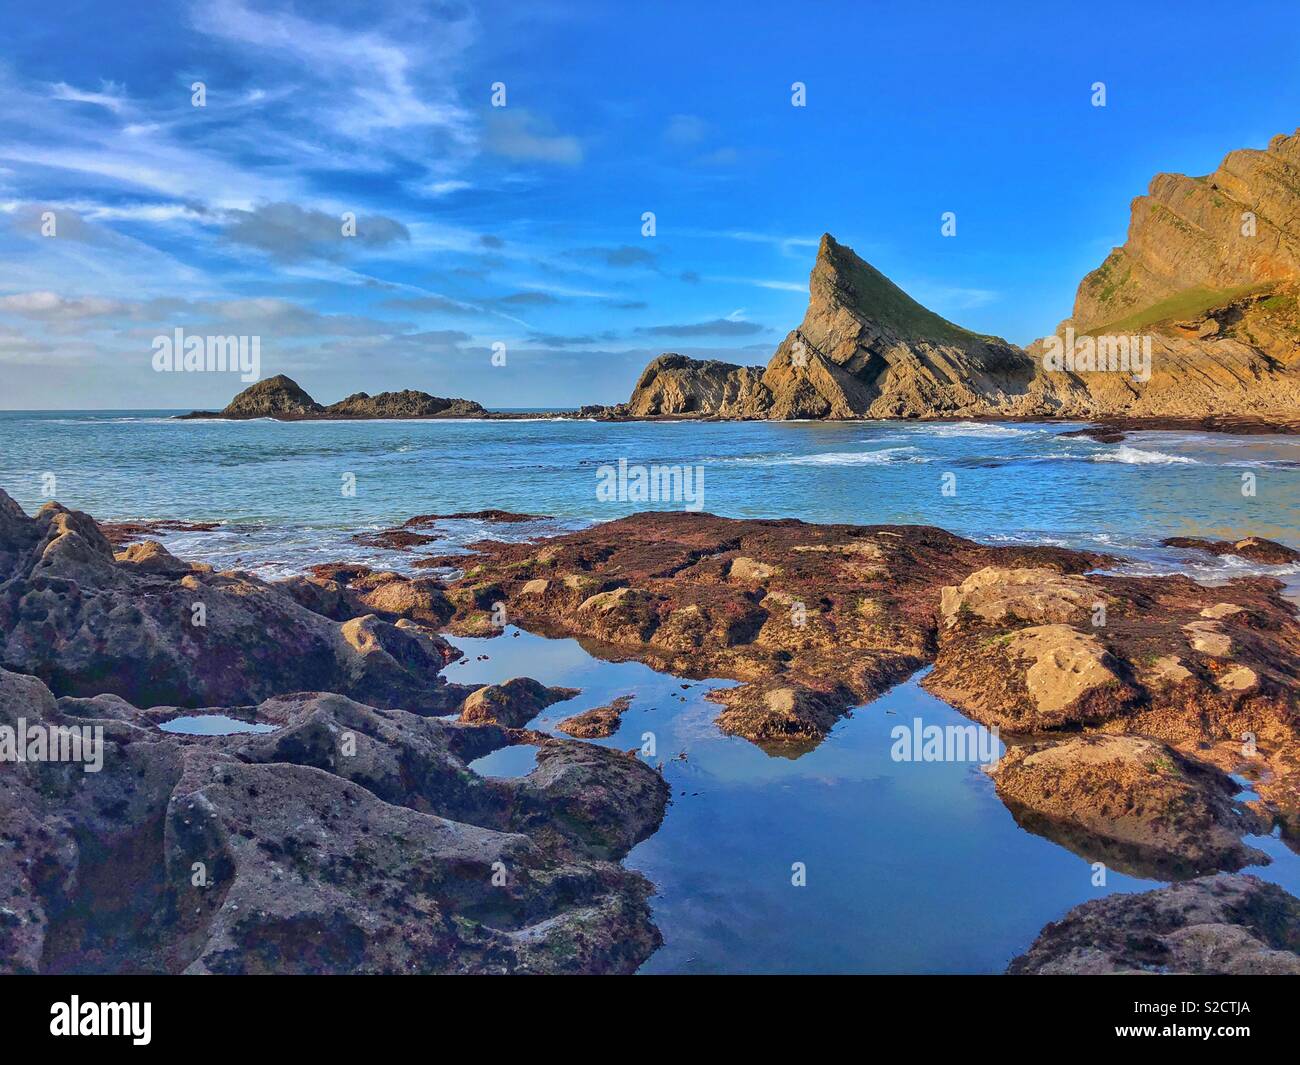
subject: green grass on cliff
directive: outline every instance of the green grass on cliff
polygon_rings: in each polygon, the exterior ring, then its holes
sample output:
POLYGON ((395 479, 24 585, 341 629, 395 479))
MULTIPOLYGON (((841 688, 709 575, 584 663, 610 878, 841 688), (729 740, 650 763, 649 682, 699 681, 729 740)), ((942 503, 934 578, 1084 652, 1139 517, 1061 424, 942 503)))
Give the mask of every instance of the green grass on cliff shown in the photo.
POLYGON ((1006 343, 1002 338, 973 332, 951 322, 920 304, 879 271, 859 257, 847 246, 832 242, 826 251, 843 285, 853 292, 849 304, 902 337, 960 344, 974 341, 1006 343))
POLYGON ((1189 288, 1127 316, 1089 329, 1087 335, 1114 335, 1136 333, 1145 328, 1167 322, 1193 319, 1243 297, 1272 289, 1272 283, 1261 284, 1249 284, 1221 290, 1200 286, 1189 288))

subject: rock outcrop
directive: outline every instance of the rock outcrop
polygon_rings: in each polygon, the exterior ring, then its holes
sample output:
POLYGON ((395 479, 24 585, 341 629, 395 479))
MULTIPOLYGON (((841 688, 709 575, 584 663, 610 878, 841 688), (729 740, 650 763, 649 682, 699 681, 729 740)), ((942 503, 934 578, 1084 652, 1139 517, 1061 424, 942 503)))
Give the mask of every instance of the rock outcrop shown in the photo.
POLYGON ((217 416, 234 419, 261 418, 269 417, 290 419, 322 416, 324 408, 294 381, 285 375, 277 375, 256 382, 238 394, 217 416))
MULTIPOLYGON (((1300 620, 1277 579, 1247 578, 1208 588, 1184 576, 1146 577, 1060 574, 1047 568, 992 568, 979 571, 941 593, 937 657, 922 685, 975 720, 1008 733, 1058 739, 1075 732, 1123 734, 1161 741, 1187 757, 1250 778, 1266 808, 1281 821, 1284 839, 1300 842, 1300 620)), ((1076 772, 1097 752, 1076 745, 1076 772)))
POLYGON ((1272 565, 1286 565, 1300 561, 1300 551, 1267 539, 1256 537, 1247 537, 1237 541, 1220 541, 1191 537, 1172 537, 1162 541, 1162 545, 1188 549, 1202 550, 1215 555, 1233 555, 1255 562, 1272 565))
POLYGON ((460 720, 469 723, 495 723, 511 728, 520 728, 544 709, 554 703, 574 698, 581 692, 577 689, 545 686, 530 678, 514 678, 497 685, 489 685, 474 692, 465 699, 460 708, 460 720))
MULTIPOLYGON (((90 516, 50 502, 32 518, 0 491, 0 666, 39 677, 59 695, 88 696, 110 693, 140 705, 220 706, 254 703, 289 690, 329 690, 377 705, 433 713, 450 713, 470 690, 447 682, 438 673, 458 653, 433 628, 412 619, 414 606, 427 607, 426 621, 440 616, 434 593, 401 595, 382 586, 371 593, 375 606, 353 605, 336 585, 333 609, 324 608, 332 590, 325 585, 282 587, 239 571, 218 572, 178 560, 154 541, 145 541, 116 552, 90 516)), ((391 574, 387 584, 405 589, 409 583, 391 574)))
POLYGON ((328 406, 318 403, 292 379, 282 374, 256 382, 241 392, 220 412, 196 411, 180 417, 195 419, 207 418, 238 419, 272 418, 282 420, 339 419, 405 419, 483 417, 488 413, 479 403, 470 400, 441 398, 414 389, 372 395, 361 391, 328 406))
POLYGON ((364 392, 356 393, 324 408, 322 416, 330 418, 390 419, 447 417, 452 418, 481 416, 487 412, 480 404, 471 400, 437 397, 420 391, 403 390, 398 392, 385 392, 372 396, 364 392))
POLYGON ((634 388, 631 399, 622 413, 633 418, 701 415, 726 418, 767 418, 772 396, 763 384, 761 368, 742 366, 715 360, 698 360, 674 353, 667 353, 657 357, 648 364, 634 388))
POLYGON ((1300 278, 1300 232, 1297 228, 1296 207, 1300 189, 1300 136, 1277 135, 1264 150, 1243 149, 1230 152, 1213 174, 1201 178, 1165 172, 1154 176, 1146 194, 1133 200, 1126 244, 1112 250, 1102 265, 1082 279, 1069 323, 1080 331, 1108 332, 1113 324, 1153 313, 1188 318, 1216 307, 1230 305, 1233 292, 1300 278))
POLYGON ((1275 137, 1265 150, 1236 150, 1207 178, 1161 173, 1134 203, 1127 241, 1079 285, 1072 316, 1053 335, 1022 349, 996 337, 973 334, 926 309, 828 234, 822 238, 810 279, 810 300, 803 322, 781 342, 765 369, 691 360, 677 354, 661 356, 646 367, 628 403, 612 409, 614 417, 827 418, 1053 417, 1141 422, 1206 420, 1208 427, 1236 431, 1241 423, 1286 425, 1293 432, 1300 419, 1300 145, 1299 134, 1275 137), (1068 351, 1068 361, 1052 362, 1052 351, 1068 351))
POLYGON ((926 309, 827 233, 822 238, 810 279, 810 300, 803 322, 784 339, 765 369, 692 360, 677 354, 659 356, 646 367, 623 413, 633 416, 666 415, 735 418, 874 418, 1034 414, 1049 410, 1041 388, 1034 390, 1035 364, 1024 352, 999 338, 979 335, 959 327, 926 309))
POLYGON ((1300 975, 1300 900, 1254 876, 1224 873, 1138 894, 1116 894, 1077 906, 1062 919, 1046 926, 1027 953, 1011 961, 1008 973, 1091 975, 1124 973, 1186 975, 1215 974, 1300 975))
MULTIPOLYGON (((1284 840, 1300 846, 1300 620, 1275 579, 1252 577, 1209 589, 1185 577, 1127 577, 1093 572, 1116 564, 1105 555, 1051 547, 989 547, 928 527, 815 525, 793 520, 736 520, 704 514, 650 512, 531 543, 478 542, 446 585, 452 631, 491 636, 502 632, 489 613, 503 603, 512 624, 541 634, 574 638, 598 658, 641 661, 656 669, 698 679, 729 678, 741 683, 707 695, 722 706, 716 724, 776 755, 795 756, 820 742, 844 714, 932 663, 922 685, 982 725, 999 728, 1014 748, 998 777, 999 791, 1028 828, 1128 868, 1184 877, 1264 860, 1241 839, 1280 823, 1284 840), (1243 800, 1226 774, 1240 774, 1259 794, 1243 800), (1125 810, 1108 803, 1114 794, 1136 803, 1125 810), (1169 777, 1140 779, 1167 763, 1169 777), (1075 795, 1065 807, 1051 796, 1075 795)), ((615 706, 564 723, 595 735, 618 727, 615 706)), ((362 590, 379 577, 338 567, 330 572, 362 590)))
POLYGON ((613 735, 620 727, 623 714, 629 709, 633 696, 625 695, 616 698, 606 705, 593 708, 563 720, 556 726, 557 730, 572 736, 586 739, 597 738, 606 738, 613 735))
POLYGON ((1191 761, 1163 744, 1137 736, 1091 735, 1040 744, 1013 746, 989 770, 1000 797, 1023 827, 1054 840, 1091 862, 1100 861, 1119 872, 1150 879, 1183 879, 1270 862, 1266 854, 1242 842, 1242 835, 1267 833, 1269 820, 1233 799, 1240 789, 1223 771, 1191 761))
POLYGON ((377 973, 632 972, 660 943, 646 904, 650 883, 616 863, 634 844, 656 830, 669 794, 661 775, 631 756, 586 744, 541 738, 534 771, 518 779, 480 778, 466 762, 526 737, 494 726, 470 726, 369 706, 332 694, 305 692, 220 712, 276 727, 262 734, 187 736, 155 728, 156 719, 114 696, 57 700, 38 679, 0 670, 0 725, 103 729, 102 769, 88 773, 73 762, 27 761, 4 767, 0 785, 0 973, 377 973))
POLYGON ((692 677, 730 677, 746 683, 715 695, 727 708, 718 719, 722 728, 774 748, 818 742, 848 708, 878 695, 931 660, 935 649, 935 619, 941 585, 990 563, 1053 565, 1079 572, 1099 563, 1103 556, 1051 548, 988 548, 931 527, 815 525, 792 520, 737 520, 692 513, 647 513, 534 543, 480 542, 446 592, 456 609, 452 631, 490 635, 489 610, 503 602, 512 623, 531 630, 574 637, 599 656, 636 658, 664 671, 692 677))

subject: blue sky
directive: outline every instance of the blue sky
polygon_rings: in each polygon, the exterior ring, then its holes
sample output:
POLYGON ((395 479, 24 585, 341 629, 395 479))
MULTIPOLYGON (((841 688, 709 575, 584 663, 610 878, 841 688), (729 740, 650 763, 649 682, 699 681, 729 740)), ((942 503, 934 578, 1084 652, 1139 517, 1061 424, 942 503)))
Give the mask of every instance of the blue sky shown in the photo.
POLYGON ((874 3, 272 3, 253 0, 108 4, 0 1, 7 42, 0 64, 0 407, 188 407, 222 405, 242 384, 226 375, 154 373, 151 338, 172 331, 260 335, 264 376, 284 371, 326 403, 353 391, 411 387, 499 406, 558 406, 625 399, 645 361, 665 349, 759 365, 802 316, 816 239, 828 230, 941 315, 1024 344, 1068 315, 1077 281, 1125 237, 1129 203, 1159 170, 1208 173, 1231 148, 1257 147, 1300 124, 1300 55, 1290 5, 1184 3, 1025 5, 874 3), (940 236, 942 212, 957 213, 957 237, 940 236), (357 216, 357 237, 339 235, 343 212, 357 216), (807 84, 807 107, 790 105, 794 81, 807 84), (1093 82, 1106 83, 1107 107, 1091 106, 1093 82), (205 83, 206 107, 191 106, 193 82, 205 83), (494 82, 506 85, 506 107, 490 105, 494 82), (656 213, 656 236, 642 236, 643 212, 656 213), (491 365, 492 344, 506 344, 506 366, 491 365), (54 212, 56 236, 41 235, 41 216, 54 212))

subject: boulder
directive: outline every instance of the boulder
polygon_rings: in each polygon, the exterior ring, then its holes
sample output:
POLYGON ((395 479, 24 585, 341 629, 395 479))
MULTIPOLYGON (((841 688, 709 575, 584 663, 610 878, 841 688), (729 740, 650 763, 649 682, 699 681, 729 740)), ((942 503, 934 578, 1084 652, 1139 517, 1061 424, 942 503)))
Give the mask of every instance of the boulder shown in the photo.
POLYGON ((575 697, 581 692, 577 689, 545 686, 530 678, 515 678, 498 685, 489 685, 479 689, 465 698, 459 707, 460 720, 469 723, 494 723, 510 728, 520 728, 544 709, 554 703, 575 697))
POLYGON ((1007 970, 1010 974, 1092 975, 1121 973, 1175 975, 1300 975, 1300 901, 1277 886, 1248 875, 1223 873, 1138 894, 1117 894, 1084 903, 1044 929, 1027 952, 1012 961, 1007 970))
POLYGON ((1001 798, 1023 827, 1058 842, 1090 861, 1100 861, 1122 873, 1152 879, 1186 879, 1208 873, 1269 863, 1266 854, 1241 842, 1243 834, 1267 834, 1269 821, 1234 799, 1240 788, 1220 770, 1192 761, 1162 743, 1135 736, 1089 734, 1054 743, 1010 747, 1002 758, 988 768, 1001 798))

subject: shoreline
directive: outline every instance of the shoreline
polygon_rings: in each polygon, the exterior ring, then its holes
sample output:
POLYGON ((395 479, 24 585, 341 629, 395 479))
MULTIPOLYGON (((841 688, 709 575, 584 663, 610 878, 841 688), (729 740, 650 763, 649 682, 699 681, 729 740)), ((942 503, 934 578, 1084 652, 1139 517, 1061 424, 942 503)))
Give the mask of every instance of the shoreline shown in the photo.
POLYGON ((1127 432, 1158 431, 1195 432, 1228 435, 1300 435, 1300 418, 1277 419, 1242 415, 1119 417, 1078 417, 959 415, 937 415, 930 417, 876 418, 777 419, 725 417, 716 415, 606 415, 583 409, 569 411, 489 412, 482 415, 419 415, 388 417, 284 414, 233 415, 199 411, 170 416, 171 420, 222 421, 345 422, 475 421, 585 421, 615 423, 655 423, 659 422, 789 424, 952 424, 956 423, 1003 424, 1085 425, 1071 435, 1109 438, 1099 442, 1119 442, 1127 432))

